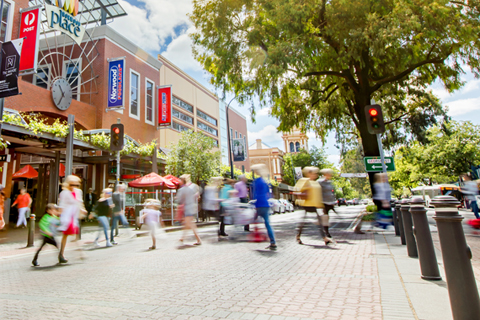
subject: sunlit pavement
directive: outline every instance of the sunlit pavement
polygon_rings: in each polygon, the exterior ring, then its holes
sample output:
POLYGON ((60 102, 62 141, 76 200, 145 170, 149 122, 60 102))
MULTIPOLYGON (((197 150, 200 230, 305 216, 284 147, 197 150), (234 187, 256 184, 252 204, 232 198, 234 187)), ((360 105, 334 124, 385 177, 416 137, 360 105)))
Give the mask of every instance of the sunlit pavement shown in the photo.
MULTIPOLYGON (((299 212, 271 216, 278 245, 278 251, 264 250, 268 243, 248 242, 245 234, 240 231, 236 241, 226 240, 218 241, 215 227, 200 228, 203 246, 191 246, 195 241, 191 234, 182 250, 178 249, 180 232, 170 233, 157 243, 157 250, 147 251, 152 242, 148 236, 129 240, 120 236, 117 247, 96 249, 86 246, 86 259, 80 259, 80 252, 71 249, 65 253, 69 263, 61 266, 57 265, 56 252, 52 250, 42 253, 39 259, 40 267, 31 267, 32 253, 23 251, 0 259, 0 318, 7 319, 244 319, 387 319, 383 302, 382 277, 396 271, 389 268, 379 276, 379 259, 373 234, 357 235, 345 229, 364 206, 350 206, 337 209, 339 214, 331 213, 331 233, 337 242, 335 246, 325 246, 319 235, 316 225, 310 223, 302 237, 304 245, 295 243, 295 224, 304 214, 299 212)), ((415 318, 405 301, 405 293, 400 291, 392 302, 406 319, 415 318)), ((227 226, 226 232, 235 235, 234 226, 227 226)), ((69 247, 73 249, 75 244, 69 243, 69 247)), ((387 278, 388 283, 396 284, 387 278)))

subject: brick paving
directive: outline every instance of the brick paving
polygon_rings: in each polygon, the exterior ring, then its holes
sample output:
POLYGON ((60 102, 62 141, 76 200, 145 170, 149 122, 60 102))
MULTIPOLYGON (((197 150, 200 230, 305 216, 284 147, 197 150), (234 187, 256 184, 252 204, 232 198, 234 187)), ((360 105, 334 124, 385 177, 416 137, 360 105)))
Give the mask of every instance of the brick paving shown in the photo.
MULTIPOLYGON (((56 251, 46 251, 39 257, 40 267, 34 268, 30 266, 31 252, 5 256, 0 261, 0 318, 5 319, 265 319, 273 320, 300 319, 382 319, 381 294, 373 234, 359 235, 339 229, 331 230, 337 241, 337 246, 326 247, 320 239, 314 227, 307 228, 303 240, 306 245, 298 245, 294 240, 295 214, 273 217, 279 249, 275 252, 262 249, 268 244, 243 241, 217 241, 214 228, 201 229, 204 245, 178 250, 176 241, 180 236, 179 232, 168 234, 167 239, 159 241, 156 251, 145 250, 151 245, 149 237, 138 238, 128 242, 124 240, 116 247, 86 250, 87 259, 81 260, 78 252, 70 250, 65 255, 71 262, 63 266, 56 266, 56 251)), ((194 243, 192 236, 187 243, 194 243)))

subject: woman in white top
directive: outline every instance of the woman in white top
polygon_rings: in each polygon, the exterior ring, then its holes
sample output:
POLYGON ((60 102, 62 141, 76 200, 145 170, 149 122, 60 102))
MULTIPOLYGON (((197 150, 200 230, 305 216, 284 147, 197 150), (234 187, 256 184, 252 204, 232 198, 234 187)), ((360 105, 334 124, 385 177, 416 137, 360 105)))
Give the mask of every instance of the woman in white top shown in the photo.
POLYGON ((63 190, 59 196, 59 205, 62 210, 60 218, 60 227, 57 229, 63 233, 59 255, 59 263, 65 263, 69 262, 63 256, 68 236, 78 234, 79 230, 79 226, 78 224, 80 213, 85 214, 86 211, 83 205, 83 195, 81 190, 79 189, 81 181, 79 177, 70 174, 66 179, 63 185, 63 190))
POLYGON ((161 218, 161 213, 160 209, 161 205, 160 201, 153 199, 147 199, 145 205, 145 209, 141 210, 142 217, 149 228, 152 239, 152 246, 148 249, 152 250, 156 249, 156 232, 160 222, 162 227, 165 227, 161 218))

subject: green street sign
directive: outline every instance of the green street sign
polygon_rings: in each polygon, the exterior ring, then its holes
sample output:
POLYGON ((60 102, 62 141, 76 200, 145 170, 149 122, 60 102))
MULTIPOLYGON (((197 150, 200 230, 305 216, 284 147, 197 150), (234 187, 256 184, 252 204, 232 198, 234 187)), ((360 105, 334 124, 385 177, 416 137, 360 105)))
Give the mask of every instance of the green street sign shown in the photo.
MULTIPOLYGON (((378 157, 364 157, 365 168, 367 172, 382 172, 382 166, 381 159, 378 155, 378 157)), ((385 157, 385 163, 387 171, 395 171, 395 166, 393 157, 385 157)))

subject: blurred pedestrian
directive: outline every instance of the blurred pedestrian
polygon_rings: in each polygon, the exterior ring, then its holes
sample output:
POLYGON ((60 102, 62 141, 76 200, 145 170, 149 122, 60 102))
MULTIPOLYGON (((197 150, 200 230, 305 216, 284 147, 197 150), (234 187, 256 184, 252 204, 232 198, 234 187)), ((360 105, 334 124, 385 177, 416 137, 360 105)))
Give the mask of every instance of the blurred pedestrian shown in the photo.
MULTIPOLYGON (((247 179, 245 175, 241 175, 238 182, 236 183, 235 183, 234 187, 237 191, 237 195, 240 201, 240 203, 248 203, 248 196, 247 183, 247 179)), ((244 231, 250 231, 249 229, 249 225, 245 225, 244 227, 244 231)))
POLYGON ((324 216, 323 220, 324 224, 323 226, 324 228, 325 234, 328 238, 332 238, 329 232, 329 211, 331 210, 335 212, 334 206, 336 202, 336 200, 334 192, 334 188, 331 181, 334 171, 331 169, 322 169, 320 172, 323 176, 324 179, 320 181, 322 196, 323 208, 324 216))
POLYGON ((182 206, 184 218, 183 219, 183 230, 182 237, 179 241, 183 244, 186 234, 187 230, 191 229, 193 232, 197 241, 194 245, 201 245, 202 243, 197 231, 195 221, 194 221, 196 209, 195 208, 195 193, 194 188, 190 188, 187 184, 187 175, 182 175, 180 178, 180 187, 177 193, 176 200, 178 205, 182 206))
POLYGON ((463 177, 464 185, 462 189, 462 191, 465 195, 466 198, 469 203, 472 210, 476 218, 476 219, 480 219, 479 210, 476 197, 479 193, 479 191, 477 183, 471 179, 470 175, 464 175, 463 177))
POLYGON ((97 201, 97 196, 94 192, 92 188, 89 188, 87 195, 86 193, 84 204, 85 202, 85 207, 87 211, 87 216, 86 220, 88 221, 89 220, 89 216, 91 212, 97 201))
POLYGON ((10 206, 13 207, 17 204, 18 213, 18 217, 16 227, 18 228, 21 224, 23 229, 27 224, 26 218, 26 215, 28 212, 31 206, 32 200, 30 196, 27 192, 26 188, 22 188, 14 203, 10 206))
POLYGON ((276 250, 277 248, 274 232, 270 222, 269 216, 270 212, 270 205, 268 201, 270 197, 269 187, 266 181, 268 173, 267 168, 265 164, 254 164, 251 168, 254 174, 258 176, 254 181, 253 185, 254 191, 255 206, 257 211, 257 215, 263 218, 269 239, 270 239, 270 245, 265 249, 276 250))
POLYGON ((64 252, 66 245, 67 239, 69 235, 77 235, 79 231, 79 225, 78 221, 81 213, 86 212, 84 208, 82 192, 79 188, 81 182, 80 178, 74 175, 68 175, 62 187, 63 189, 59 196, 59 205, 62 211, 60 218, 60 227, 57 229, 63 233, 59 255, 59 263, 66 263, 69 261, 64 258, 64 252))
POLYGON ((149 229, 149 232, 152 238, 152 246, 148 250, 156 250, 156 233, 160 224, 163 229, 165 227, 162 219, 161 218, 161 213, 160 209, 161 205, 160 201, 155 199, 148 199, 145 203, 145 209, 141 210, 140 215, 141 213, 142 217, 149 229))
POLYGON ((221 202, 220 203, 219 221, 220 223, 219 225, 218 236, 220 240, 220 237, 227 237, 228 235, 225 231, 225 227, 226 203, 224 203, 228 200, 230 191, 233 190, 233 185, 235 181, 231 179, 224 179, 224 184, 220 191, 220 195, 219 197, 221 202))
POLYGON ((374 183, 373 185, 374 189, 373 200, 377 208, 377 225, 382 228, 386 229, 393 224, 393 214, 391 208, 391 190, 390 186, 388 182, 388 177, 386 173, 377 173, 374 177, 374 183))
POLYGON ((125 216, 124 207, 125 209, 125 196, 126 186, 123 184, 118 184, 115 192, 113 193, 112 198, 114 206, 113 211, 113 215, 111 221, 110 243, 114 245, 117 244, 114 239, 114 232, 116 229, 119 220, 124 228, 128 228, 129 224, 125 216))
POLYGON ((222 177, 215 177, 210 179, 210 183, 205 187, 203 195, 203 199, 202 203, 203 207, 206 217, 213 217, 218 220, 219 212, 219 187, 221 183, 222 177))
POLYGON ((39 266, 38 261, 38 257, 40 252, 45 245, 48 244, 52 245, 58 248, 57 242, 54 237, 57 231, 57 227, 59 226, 60 222, 58 215, 59 213, 55 204, 49 203, 46 207, 46 212, 43 216, 39 223, 39 227, 42 238, 42 244, 38 249, 32 261, 32 266, 39 266))
POLYGON ((98 247, 99 245, 98 241, 100 237, 101 231, 103 229, 106 241, 106 247, 111 247, 112 245, 111 241, 109 241, 108 235, 109 223, 109 219, 111 216, 111 211, 114 207, 114 205, 111 197, 112 193, 112 189, 107 188, 102 191, 102 193, 100 198, 97 202, 89 218, 93 219, 94 213, 101 228, 98 232, 97 236, 93 244, 98 247))
POLYGON ((4 217, 4 199, 5 197, 4 188, 1 184, 0 187, 0 230, 4 228, 5 224, 4 217))
POLYGON ((317 217, 320 234, 326 245, 332 243, 332 241, 326 234, 323 225, 328 221, 324 221, 328 216, 322 218, 318 213, 317 209, 323 208, 322 195, 322 189, 319 182, 317 181, 319 169, 315 167, 304 167, 303 172, 306 178, 303 178, 298 181, 296 187, 300 193, 303 199, 302 204, 305 214, 303 220, 299 225, 296 238, 297 244, 303 244, 301 238, 302 230, 303 230, 308 213, 314 213, 317 217))

